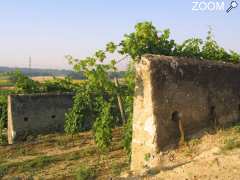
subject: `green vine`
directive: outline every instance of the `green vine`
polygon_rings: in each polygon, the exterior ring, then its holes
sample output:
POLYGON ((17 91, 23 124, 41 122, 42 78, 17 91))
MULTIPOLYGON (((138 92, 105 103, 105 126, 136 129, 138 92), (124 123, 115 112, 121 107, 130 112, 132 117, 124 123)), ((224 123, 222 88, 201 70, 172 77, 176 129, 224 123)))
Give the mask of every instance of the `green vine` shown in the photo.
POLYGON ((235 63, 239 63, 240 59, 240 55, 236 52, 232 51, 229 52, 220 47, 214 39, 210 29, 205 40, 198 38, 192 38, 188 39, 181 44, 177 44, 174 40, 170 38, 170 30, 168 29, 159 32, 151 22, 142 22, 135 25, 135 31, 129 34, 124 35, 123 40, 117 44, 111 42, 107 44, 105 50, 99 50, 92 56, 81 59, 76 59, 71 56, 67 56, 67 58, 77 72, 82 72, 86 78, 85 85, 76 95, 73 108, 66 115, 66 123, 65 128, 66 132, 73 133, 84 130, 84 124, 88 122, 93 125, 95 140, 100 149, 106 149, 110 144, 112 136, 111 137, 112 127, 116 126, 118 115, 113 114, 119 112, 116 105, 116 96, 120 95, 123 100, 125 115, 128 120, 124 127, 124 132, 123 145, 129 155, 131 152, 132 128, 133 98, 135 82, 135 74, 134 65, 145 53, 176 56, 189 57, 194 57, 200 59, 204 59, 222 61, 226 61, 235 63), (118 61, 114 60, 109 60, 109 55, 114 53, 118 53, 124 57, 130 57, 129 66, 125 77, 119 87, 116 87, 109 76, 109 72, 113 72, 117 70, 116 65, 118 61))

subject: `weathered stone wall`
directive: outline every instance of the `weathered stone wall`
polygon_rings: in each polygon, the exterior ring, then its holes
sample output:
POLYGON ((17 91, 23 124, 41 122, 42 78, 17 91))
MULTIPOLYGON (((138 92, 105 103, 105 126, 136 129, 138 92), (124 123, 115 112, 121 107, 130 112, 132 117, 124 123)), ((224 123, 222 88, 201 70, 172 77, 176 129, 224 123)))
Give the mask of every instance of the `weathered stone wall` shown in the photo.
POLYGON ((27 135, 32 134, 44 133, 55 132, 62 132, 64 129, 64 124, 65 114, 69 108, 71 108, 73 101, 73 94, 67 93, 63 94, 43 94, 21 95, 9 95, 8 98, 8 141, 10 145, 16 141, 23 140, 27 135))
POLYGON ((229 63, 208 61, 202 60, 152 55, 145 55, 136 67, 137 71, 136 85, 134 101, 133 129, 132 156, 131 169, 135 171, 141 170, 145 167, 153 167, 161 165, 159 153, 168 145, 177 141, 179 137, 178 123, 172 119, 175 111, 181 114, 181 119, 186 135, 190 135, 205 127, 210 126, 215 119, 220 126, 239 121, 240 119, 240 65, 234 65, 229 63))

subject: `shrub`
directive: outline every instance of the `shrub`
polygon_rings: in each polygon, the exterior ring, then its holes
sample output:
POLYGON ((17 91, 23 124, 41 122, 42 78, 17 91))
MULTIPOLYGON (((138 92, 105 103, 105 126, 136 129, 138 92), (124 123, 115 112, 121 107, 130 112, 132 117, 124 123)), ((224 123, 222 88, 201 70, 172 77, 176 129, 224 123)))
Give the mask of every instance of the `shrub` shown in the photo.
POLYGON ((55 77, 54 76, 53 80, 48 80, 43 82, 45 83, 41 84, 41 91, 44 92, 74 92, 76 90, 76 86, 73 82, 73 81, 70 77, 66 77, 63 79, 59 79, 55 77))
POLYGON ((22 73, 20 71, 16 71, 8 74, 11 76, 12 81, 16 82, 15 83, 15 92, 18 93, 35 93, 40 92, 40 84, 37 82, 31 79, 27 76, 26 76, 22 73))
POLYGON ((94 124, 94 132, 95 141, 99 149, 103 151, 106 151, 110 144, 112 140, 112 133, 113 121, 113 117, 111 114, 111 104, 107 103, 103 103, 102 111, 99 116, 96 120, 94 124))
POLYGON ((85 165, 79 165, 81 166, 77 169, 76 174, 76 179, 79 180, 94 180, 96 178, 96 174, 95 170, 94 170, 90 168, 85 165))

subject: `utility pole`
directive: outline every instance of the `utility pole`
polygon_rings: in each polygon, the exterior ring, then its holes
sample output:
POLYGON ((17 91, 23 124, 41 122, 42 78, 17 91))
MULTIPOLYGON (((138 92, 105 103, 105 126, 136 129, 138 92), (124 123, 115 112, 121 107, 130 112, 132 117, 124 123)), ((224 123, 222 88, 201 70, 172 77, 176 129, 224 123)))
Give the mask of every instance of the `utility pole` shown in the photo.
POLYGON ((31 56, 29 56, 28 69, 29 67, 29 76, 31 72, 32 61, 31 56))
POLYGON ((29 56, 29 70, 31 70, 31 65, 32 61, 31 60, 31 56, 29 56))

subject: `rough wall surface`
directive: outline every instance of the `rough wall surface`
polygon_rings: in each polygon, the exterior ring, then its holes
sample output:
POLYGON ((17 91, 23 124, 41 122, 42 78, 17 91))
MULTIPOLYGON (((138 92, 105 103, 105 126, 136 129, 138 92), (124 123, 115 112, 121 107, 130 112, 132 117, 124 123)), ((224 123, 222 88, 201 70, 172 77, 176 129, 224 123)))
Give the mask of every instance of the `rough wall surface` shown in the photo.
POLYGON ((145 167, 153 167, 161 165, 160 152, 168 145, 177 141, 179 137, 179 131, 177 122, 172 119, 175 112, 181 114, 181 119, 183 126, 186 135, 190 135, 205 127, 212 125, 215 120, 220 126, 239 121, 240 119, 240 65, 234 65, 229 63, 217 62, 185 58, 181 58, 152 55, 145 55, 138 64, 136 68, 137 74, 134 104, 133 127, 132 156, 131 169, 135 171, 141 170, 145 167))
POLYGON ((8 96, 8 139, 9 145, 19 140, 23 140, 27 135, 32 134, 44 133, 53 132, 62 132, 64 129, 64 122, 65 114, 69 108, 71 108, 73 101, 73 94, 64 93, 66 94, 44 94, 22 95, 12 95, 8 96))

